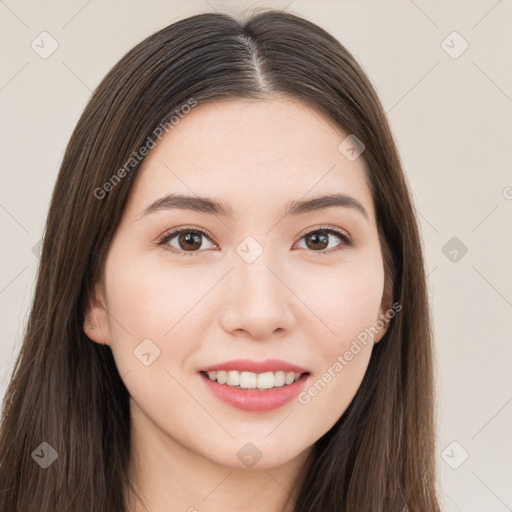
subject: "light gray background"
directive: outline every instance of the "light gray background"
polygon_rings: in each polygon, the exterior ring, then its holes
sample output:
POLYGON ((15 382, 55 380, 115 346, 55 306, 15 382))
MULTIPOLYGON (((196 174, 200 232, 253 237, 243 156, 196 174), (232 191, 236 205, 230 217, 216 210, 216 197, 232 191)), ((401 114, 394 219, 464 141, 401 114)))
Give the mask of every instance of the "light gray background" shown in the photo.
MULTIPOLYGON (((512 214, 512 69, 510 65, 512 50, 512 4, 511 0, 453 1, 400 0, 386 1, 284 1, 251 4, 281 8, 304 16, 331 32, 354 54, 371 79, 388 114, 417 207, 427 259, 436 344, 439 473, 444 511, 512 511, 512 388, 511 384, 512 240, 510 229, 512 214), (456 245, 443 248, 452 237, 457 237, 456 245), (466 41, 470 46, 458 56, 466 41), (468 248, 463 255, 461 242, 468 248)), ((28 1, 0 0, 0 39, 2 54, 0 73, 1 145, 0 225, 2 234, 0 276, 0 395, 4 394, 30 306, 38 261, 37 248, 64 148, 92 90, 118 59, 135 44, 158 29, 185 16, 213 10, 239 12, 251 2, 191 1, 28 1), (41 32, 47 31, 59 46, 53 54, 43 59, 40 54, 51 49, 52 40, 41 32)))

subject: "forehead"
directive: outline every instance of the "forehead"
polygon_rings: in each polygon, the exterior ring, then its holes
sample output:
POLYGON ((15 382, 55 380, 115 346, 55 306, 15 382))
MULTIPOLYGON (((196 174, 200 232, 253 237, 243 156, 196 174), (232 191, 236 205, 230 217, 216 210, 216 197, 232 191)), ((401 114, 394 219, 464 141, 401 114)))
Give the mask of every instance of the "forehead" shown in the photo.
POLYGON ((339 149, 340 143, 350 135, 336 125, 325 116, 307 104, 290 98, 274 98, 263 100, 225 100, 196 106, 171 129, 148 154, 142 163, 131 191, 129 206, 140 211, 150 202, 168 193, 184 193, 215 198, 232 206, 235 214, 240 210, 250 213, 261 213, 261 206, 282 208, 283 204, 293 200, 337 192, 351 195, 363 203, 372 219, 374 215, 371 194, 366 182, 366 166, 363 156, 351 162, 339 149))

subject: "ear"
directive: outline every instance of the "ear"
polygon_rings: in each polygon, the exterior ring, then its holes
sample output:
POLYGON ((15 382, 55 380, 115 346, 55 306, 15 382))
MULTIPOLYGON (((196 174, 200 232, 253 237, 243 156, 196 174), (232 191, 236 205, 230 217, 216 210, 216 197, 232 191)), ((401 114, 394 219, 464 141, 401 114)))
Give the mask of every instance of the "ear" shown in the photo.
POLYGON ((375 323, 376 326, 379 330, 374 337, 374 343, 378 343, 383 337, 387 331, 389 326, 390 319, 392 318, 389 313, 391 310, 393 313, 393 317, 395 312, 392 308, 392 291, 390 287, 386 285, 382 296, 381 305, 379 309, 379 313, 375 323))
POLYGON ((97 282, 94 286, 93 291, 89 293, 84 313, 84 320, 83 329, 87 336, 92 340, 100 344, 109 345, 111 339, 109 317, 106 305, 104 290, 101 284, 97 282))

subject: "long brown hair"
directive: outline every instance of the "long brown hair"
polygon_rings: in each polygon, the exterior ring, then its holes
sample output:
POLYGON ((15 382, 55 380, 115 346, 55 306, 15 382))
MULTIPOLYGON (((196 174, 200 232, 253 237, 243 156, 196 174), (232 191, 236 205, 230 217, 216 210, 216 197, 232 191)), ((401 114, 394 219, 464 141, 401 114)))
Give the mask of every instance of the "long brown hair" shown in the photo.
POLYGON ((365 377, 351 404, 334 426, 315 443, 307 470, 298 487, 294 511, 399 512, 406 506, 410 512, 439 512, 435 488, 432 353, 431 326, 421 243, 412 201, 385 113, 369 80, 349 51, 324 30, 299 16, 268 9, 241 21, 225 14, 211 13, 189 17, 162 29, 133 48, 114 67, 95 90, 69 141, 56 183, 47 220, 34 299, 23 342, 4 400, 0 437, 0 512, 31 511, 125 511, 130 439, 129 394, 117 370, 110 347, 92 342, 82 331, 87 291, 98 278, 137 170, 134 156, 190 100, 202 103, 229 98, 264 99, 269 94, 281 94, 307 102, 328 116, 335 124, 362 141, 385 266, 386 279, 392 290, 392 300, 404 307, 391 322, 383 339, 374 348, 365 377), (45 469, 35 462, 38 450, 46 456, 50 448, 40 443, 49 443, 59 458, 45 469))

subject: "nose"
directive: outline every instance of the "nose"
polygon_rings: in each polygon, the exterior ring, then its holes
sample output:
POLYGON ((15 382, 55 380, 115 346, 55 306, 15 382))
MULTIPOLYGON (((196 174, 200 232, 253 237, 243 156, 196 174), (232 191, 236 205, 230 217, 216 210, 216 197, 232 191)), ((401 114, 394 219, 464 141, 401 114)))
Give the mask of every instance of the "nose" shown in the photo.
POLYGON ((234 268, 226 277, 222 296, 223 306, 221 312, 221 324, 224 330, 238 337, 245 335, 260 340, 283 335, 291 330, 295 323, 295 317, 292 310, 293 292, 286 284, 286 277, 283 273, 282 266, 277 265, 275 260, 265 257, 268 251, 264 251, 254 262, 248 263, 235 254, 234 268))

